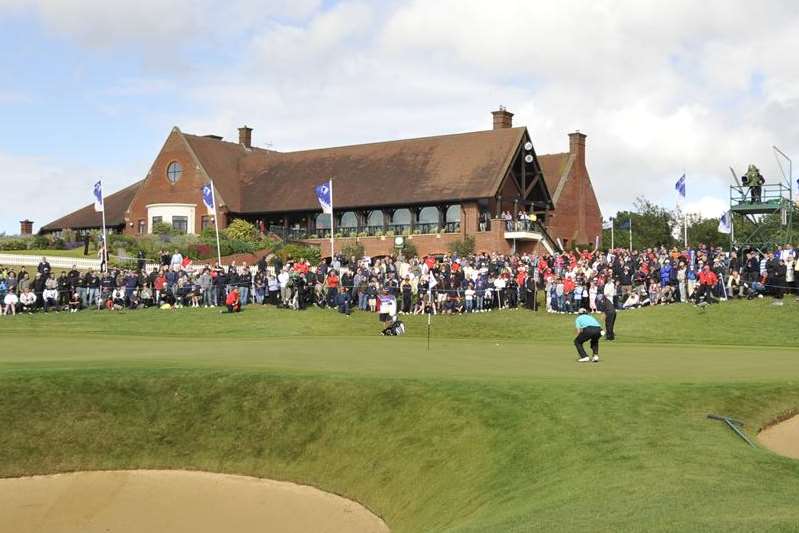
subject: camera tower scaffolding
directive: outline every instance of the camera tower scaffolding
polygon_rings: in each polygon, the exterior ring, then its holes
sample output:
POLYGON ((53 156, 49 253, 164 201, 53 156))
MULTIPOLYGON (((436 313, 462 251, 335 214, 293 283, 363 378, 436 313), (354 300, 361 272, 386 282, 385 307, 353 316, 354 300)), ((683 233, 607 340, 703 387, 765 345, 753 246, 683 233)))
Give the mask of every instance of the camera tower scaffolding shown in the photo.
POLYGON ((731 240, 734 247, 757 249, 762 252, 769 249, 773 250, 778 246, 792 241, 792 222, 794 210, 792 160, 774 145, 773 150, 783 177, 783 182, 774 184, 765 184, 761 186, 761 195, 758 202, 753 200, 750 187, 740 182, 735 171, 731 168, 736 185, 730 186, 730 212, 732 216, 733 226, 731 240), (776 215, 780 214, 780 225, 785 227, 785 242, 777 242, 773 235, 765 235, 767 215, 776 215))

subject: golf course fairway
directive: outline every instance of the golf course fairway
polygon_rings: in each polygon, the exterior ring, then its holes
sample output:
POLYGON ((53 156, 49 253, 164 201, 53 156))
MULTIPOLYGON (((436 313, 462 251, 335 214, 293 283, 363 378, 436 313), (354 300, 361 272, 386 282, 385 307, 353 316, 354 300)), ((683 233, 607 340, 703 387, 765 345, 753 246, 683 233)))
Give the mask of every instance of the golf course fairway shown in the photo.
MULTIPOLYGON (((756 301, 723 303, 703 311, 684 304, 619 313, 616 342, 602 342, 599 364, 577 364, 573 345, 574 317, 518 310, 467 316, 434 317, 428 352, 426 317, 406 317, 407 336, 380 338, 376 315, 359 313, 349 318, 328 310, 287 311, 250 306, 239 315, 221 315, 214 309, 153 310, 22 316, 0 320, 0 478, 102 470, 185 470, 233 474, 300 483, 353 500, 384 520, 392 532, 635 531, 796 531, 799 526, 799 461, 748 444, 708 413, 737 418, 754 443, 759 429, 799 407, 799 302, 778 308, 756 301)), ((13 531, 6 522, 0 501, 0 532, 13 531)))

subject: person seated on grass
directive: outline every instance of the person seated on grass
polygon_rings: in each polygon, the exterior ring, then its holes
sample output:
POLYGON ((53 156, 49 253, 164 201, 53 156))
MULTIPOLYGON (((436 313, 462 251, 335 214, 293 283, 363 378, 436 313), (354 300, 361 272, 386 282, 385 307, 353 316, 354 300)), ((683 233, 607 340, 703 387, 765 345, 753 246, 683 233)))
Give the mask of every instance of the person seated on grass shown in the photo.
POLYGON ((3 315, 16 315, 17 307, 19 302, 19 298, 17 296, 14 292, 8 291, 4 297, 3 302, 3 315))
POLYGON ((48 312, 50 308, 55 308, 58 313, 58 292, 57 288, 53 287, 51 288, 45 288, 42 299, 43 303, 43 308, 44 312, 48 312))
POLYGON ((72 291, 69 299, 68 304, 69 312, 73 313, 77 312, 80 308, 81 303, 79 295, 76 291, 72 291))
POLYGON ((240 312, 241 308, 241 302, 238 287, 234 287, 228 294, 225 301, 228 313, 236 313, 240 312))
POLYGON ((695 292, 695 301, 698 302, 703 300, 712 303, 716 301, 713 295, 713 289, 718 282, 718 278, 715 273, 711 270, 710 265, 705 264, 702 269, 699 275, 699 284, 695 292))
POLYGON ((743 282, 740 272, 736 270, 732 270, 727 281, 727 290, 728 298, 744 298, 746 286, 743 282))
POLYGON ((414 305, 412 314, 416 315, 420 315, 424 314, 425 308, 425 304, 424 300, 420 299, 418 299, 414 305))
POLYGON ((633 290, 623 304, 622 308, 626 310, 627 309, 633 309, 641 307, 641 302, 640 297, 637 290, 633 290))
POLYGON ((20 303, 21 307, 21 312, 31 314, 36 306, 37 298, 35 293, 29 288, 25 288, 19 298, 20 303))
POLYGON ((346 286, 342 286, 339 293, 336 297, 338 309, 339 313, 344 314, 349 317, 351 313, 351 296, 349 291, 346 286))
POLYGON ((154 303, 154 299, 152 290, 148 284, 145 284, 143 288, 141 289, 140 294, 141 303, 142 303, 144 307, 151 307, 154 303))
POLYGON ((578 362, 599 362, 599 342, 602 332, 600 324, 594 317, 587 313, 585 309, 581 308, 578 312, 578 316, 575 322, 577 331, 577 335, 573 341, 578 353, 578 362), (590 341, 593 358, 590 359, 583 346, 586 341, 590 341))
POLYGON ((110 302, 112 303, 109 309, 116 310, 121 310, 125 308, 125 290, 121 287, 117 287, 113 292, 110 302))

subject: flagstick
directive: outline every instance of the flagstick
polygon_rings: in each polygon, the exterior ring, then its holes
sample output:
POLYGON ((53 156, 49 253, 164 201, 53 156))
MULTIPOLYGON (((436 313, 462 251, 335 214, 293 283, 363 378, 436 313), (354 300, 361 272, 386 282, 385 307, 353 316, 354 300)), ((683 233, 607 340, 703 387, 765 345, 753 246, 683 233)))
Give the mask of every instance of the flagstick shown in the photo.
POLYGON ((331 211, 330 209, 331 222, 330 226, 331 226, 330 242, 331 246, 331 266, 334 259, 334 223, 333 195, 333 182, 332 177, 329 181, 330 187, 330 201, 331 211))
MULTIPOLYGON (((688 244, 687 231, 688 227, 687 216, 687 211, 688 210, 684 211, 684 248, 686 248, 687 250, 688 244)), ((686 175, 685 169, 684 170, 682 176, 684 180, 686 175)), ((684 195, 683 197, 684 201, 686 199, 684 195)))
POLYGON ((221 253, 218 224, 217 205, 215 197, 215 187, 213 181, 214 180, 210 180, 212 196, 212 200, 214 209, 214 219, 216 236, 216 240, 218 261, 217 265, 222 266, 221 257, 221 253))

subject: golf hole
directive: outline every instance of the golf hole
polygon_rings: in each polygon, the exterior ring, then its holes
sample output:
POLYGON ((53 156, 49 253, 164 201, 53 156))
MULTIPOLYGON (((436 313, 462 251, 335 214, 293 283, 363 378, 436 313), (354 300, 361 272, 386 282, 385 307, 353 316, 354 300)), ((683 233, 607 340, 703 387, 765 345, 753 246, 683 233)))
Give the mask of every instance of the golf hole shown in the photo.
POLYGON ((776 453, 790 458, 799 459, 799 414, 794 414, 789 418, 785 419, 767 427, 758 434, 758 440, 762 445, 776 453))
POLYGON ((0 533, 28 533, 46 531, 52 533, 95 533, 111 531, 118 533, 150 532, 155 533, 207 533, 225 531, 241 533, 272 531, 287 533, 318 532, 386 533, 390 530, 381 519, 356 502, 307 486, 250 477, 189 471, 136 470, 132 471, 101 471, 0 479, 0 533))

